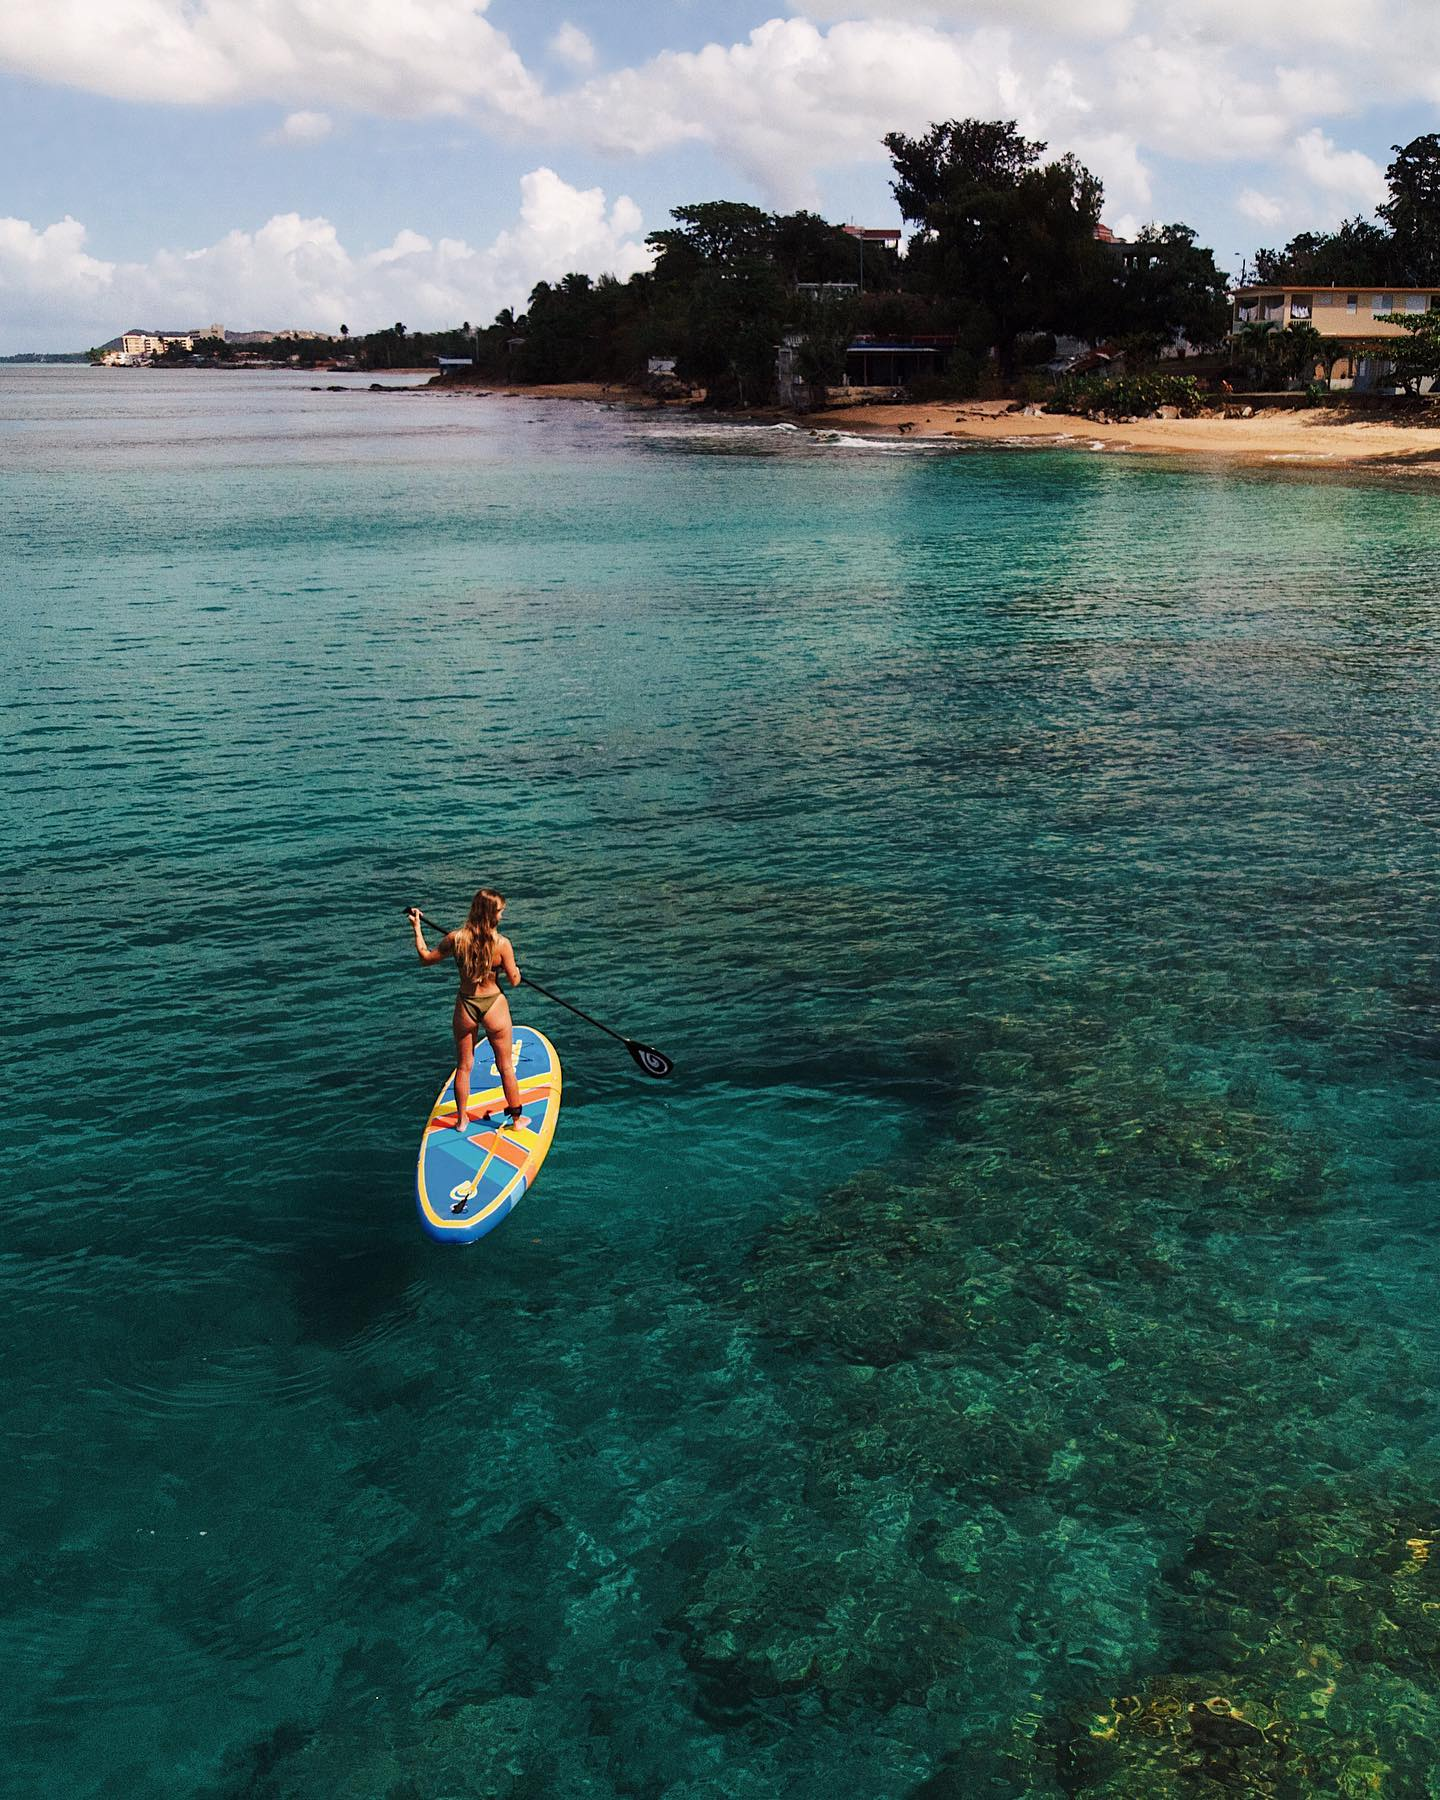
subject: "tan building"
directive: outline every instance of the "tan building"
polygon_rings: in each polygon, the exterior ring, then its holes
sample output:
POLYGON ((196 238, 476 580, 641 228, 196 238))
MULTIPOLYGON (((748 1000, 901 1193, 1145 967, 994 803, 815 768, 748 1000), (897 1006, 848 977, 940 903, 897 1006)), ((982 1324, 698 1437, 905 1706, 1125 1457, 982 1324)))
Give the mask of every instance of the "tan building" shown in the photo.
POLYGON ((193 351, 197 338, 215 338, 223 341, 226 335, 223 325, 214 323, 207 327, 180 331, 148 331, 137 328, 125 331, 102 347, 102 360, 108 362, 131 363, 162 355, 171 345, 178 345, 188 352, 193 351))
POLYGON ((1381 340, 1405 336, 1404 328, 1387 320, 1389 314, 1423 314, 1440 310, 1440 289, 1395 288, 1381 289, 1251 285, 1239 288, 1232 296, 1232 336, 1249 324, 1268 323, 1281 330, 1292 324, 1311 324, 1323 338, 1337 340, 1329 371, 1335 385, 1343 386, 1363 378, 1382 379, 1385 365, 1379 353, 1381 340))
POLYGON ((1385 315, 1393 313, 1424 313, 1440 309, 1440 289, 1363 290, 1338 288, 1252 287, 1238 289, 1233 297, 1234 329, 1253 322, 1272 322, 1282 329, 1292 323, 1310 323, 1326 337, 1371 339, 1404 335, 1402 327, 1386 322, 1385 315))

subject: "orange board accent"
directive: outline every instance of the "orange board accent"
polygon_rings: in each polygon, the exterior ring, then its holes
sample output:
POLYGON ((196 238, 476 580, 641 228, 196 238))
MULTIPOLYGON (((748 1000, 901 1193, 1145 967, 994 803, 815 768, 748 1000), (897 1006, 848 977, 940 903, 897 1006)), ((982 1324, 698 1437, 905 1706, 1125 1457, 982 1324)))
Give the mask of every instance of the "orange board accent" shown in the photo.
POLYGON ((524 1169, 528 1160, 528 1151, 496 1133, 492 1132, 470 1136, 469 1141, 492 1154, 495 1160, 501 1161, 516 1169, 524 1169))

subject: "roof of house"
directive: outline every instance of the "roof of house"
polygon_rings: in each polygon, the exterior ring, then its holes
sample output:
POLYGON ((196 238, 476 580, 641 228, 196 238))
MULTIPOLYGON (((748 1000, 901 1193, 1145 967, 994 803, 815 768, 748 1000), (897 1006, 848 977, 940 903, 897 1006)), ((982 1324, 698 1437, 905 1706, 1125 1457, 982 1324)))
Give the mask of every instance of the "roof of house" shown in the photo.
POLYGON ((1344 285, 1331 285, 1295 280, 1284 280, 1271 282, 1252 282, 1236 288, 1233 292, 1236 298, 1276 292, 1333 293, 1378 292, 1393 294, 1398 293, 1438 293, 1440 288, 1433 284, 1429 286, 1408 286, 1389 283, 1363 282, 1344 285))
POLYGON ((934 355, 936 347, 932 344, 874 342, 861 340, 850 343, 847 347, 847 354, 870 353, 909 355, 934 355))

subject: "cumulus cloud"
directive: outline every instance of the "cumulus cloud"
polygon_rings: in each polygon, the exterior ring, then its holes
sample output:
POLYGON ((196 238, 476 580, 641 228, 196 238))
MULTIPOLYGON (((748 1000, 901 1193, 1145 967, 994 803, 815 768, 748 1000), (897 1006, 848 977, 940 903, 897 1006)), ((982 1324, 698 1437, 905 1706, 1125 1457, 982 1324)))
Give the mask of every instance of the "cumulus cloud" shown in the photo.
POLYGON ((289 114, 275 131, 269 135, 267 142, 279 145, 307 146, 324 140, 333 131, 333 122, 328 114, 307 110, 301 110, 289 114))
POLYGON ((68 215, 62 220, 40 230, 27 221, 12 217, 0 218, 0 295, 5 296, 7 311, 22 309, 26 297, 35 293, 81 295, 90 305, 108 292, 115 266, 90 256, 85 250, 86 227, 68 215))
POLYGON ((541 90, 507 40, 485 17, 486 0, 389 0, 383 5, 321 7, 312 0, 48 0, 46 5, 0 7, 0 69, 128 100, 192 105, 260 101, 333 104, 395 116, 471 113, 503 119, 531 116, 541 90))
POLYGON ((1276 199, 1252 187, 1245 187, 1236 199, 1236 209, 1241 215, 1257 224, 1269 227, 1280 223, 1285 215, 1285 209, 1276 199))
POLYGON ((879 139, 887 129, 920 130, 937 117, 1013 112, 1018 97, 1004 34, 980 32, 964 39, 922 25, 845 22, 824 33, 807 19, 771 20, 734 45, 709 44, 697 52, 664 52, 646 64, 594 80, 564 99, 565 128, 607 154, 650 155, 690 142, 708 143, 781 203, 812 203, 816 168, 877 155, 879 139))
POLYGON ((1348 216, 1369 214, 1387 196, 1387 187, 1382 167, 1363 152, 1341 148, 1318 127, 1298 134, 1267 161, 1267 188, 1243 187, 1235 198, 1235 208, 1241 217, 1264 229, 1272 242, 1279 242, 1301 229, 1330 230, 1348 216))
POLYGON ((592 67, 596 59, 595 47, 588 35, 579 27, 570 22, 564 22, 550 39, 548 47, 554 57, 576 69, 587 70, 592 67))
POLYGON ((7 335, 18 349, 84 347, 134 325, 174 326, 219 320, 234 328, 295 326, 334 331, 343 320, 357 332, 401 320, 416 328, 452 325, 464 317, 484 322, 503 306, 521 307, 535 282, 576 271, 625 277, 650 265, 640 210, 626 195, 609 203, 602 189, 578 189, 544 166, 521 178, 518 218, 485 247, 402 229, 386 246, 363 253, 346 246, 329 220, 292 213, 275 216, 254 231, 235 230, 201 249, 166 249, 144 263, 102 262, 84 252, 84 227, 70 218, 41 230, 20 219, 0 219, 0 284, 7 335))
POLYGON ((131 100, 192 105, 268 103, 289 111, 277 142, 316 142, 331 108, 391 116, 462 118, 520 141, 644 159, 700 143, 777 205, 815 204, 825 170, 882 159, 880 135, 966 114, 1015 118, 1026 133, 1081 155, 1106 181, 1113 212, 1149 213, 1155 159, 1237 166, 1262 196, 1284 213, 1307 195, 1353 208, 1373 203, 1376 164, 1331 140, 1336 122, 1373 103, 1440 99, 1440 8, 1431 0, 1314 0, 1279 10, 1246 0, 893 0, 811 0, 800 14, 773 17, 741 40, 662 50, 629 67, 597 75, 593 43, 574 22, 560 24, 549 44, 550 83, 528 68, 478 0, 371 0, 358 7, 322 9, 317 0, 52 0, 44 7, 0 7, 0 69, 131 100))
POLYGON ((880 157, 879 140, 887 130, 918 131, 936 119, 969 115, 1015 118, 1026 133, 1078 154, 1104 179, 1112 207, 1143 215, 1152 206, 1151 156, 1218 163, 1288 156, 1298 134, 1348 104, 1338 72, 1314 64, 1238 56, 1233 44, 1212 39, 1192 18, 1152 31, 1137 27, 1168 14, 1155 2, 1116 5, 1112 24, 1129 19, 1137 28, 1107 44, 1029 35, 1020 27, 1045 22, 1050 0, 997 0, 996 15, 1007 22, 961 31, 935 22, 944 7, 930 7, 928 18, 906 16, 842 20, 826 29, 807 18, 772 19, 738 42, 661 53, 641 64, 586 81, 562 99, 546 100, 536 124, 607 154, 654 156, 688 143, 703 143, 751 179, 775 205, 814 204, 820 170, 880 157))
POLYGON ((1309 182, 1329 195, 1346 211, 1371 210, 1385 199, 1388 191, 1384 172, 1375 161, 1361 152, 1341 150, 1318 128, 1313 128, 1295 139, 1292 155, 1298 169, 1309 182))
POLYGON ((1048 33, 1083 39, 1111 38, 1128 28, 1136 12, 1136 0, 1089 0, 1089 4, 1077 5, 1074 0, 862 0, 815 0, 803 10, 814 19, 899 18, 939 24, 958 22, 972 27, 978 21, 988 19, 1020 29, 1038 28, 1048 33))

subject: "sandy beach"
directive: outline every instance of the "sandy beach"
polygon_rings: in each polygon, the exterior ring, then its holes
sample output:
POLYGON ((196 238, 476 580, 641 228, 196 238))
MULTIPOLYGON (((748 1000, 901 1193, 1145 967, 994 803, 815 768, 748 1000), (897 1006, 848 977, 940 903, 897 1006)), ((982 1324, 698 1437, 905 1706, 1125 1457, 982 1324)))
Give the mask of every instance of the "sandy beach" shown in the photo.
MULTIPOLYGON (((842 431, 877 437, 943 438, 1014 444, 1018 442, 1076 444, 1122 452, 1205 456, 1259 463, 1288 463, 1338 467, 1365 467, 1440 475, 1440 414, 1402 423, 1382 415, 1364 417, 1342 407, 1264 411, 1251 418, 1154 420, 1103 424, 1077 417, 1012 411, 1006 401, 899 403, 836 408, 800 415, 760 408, 741 416, 767 420, 784 419, 812 432, 842 431)), ((558 399, 653 409, 662 405, 639 388, 622 384, 560 383, 520 387, 454 390, 511 398, 558 399)), ((666 410, 683 413, 695 410, 693 403, 669 402, 666 410)))
POLYGON ((1264 462, 1310 463, 1333 466, 1389 466, 1440 474, 1440 415, 1431 422, 1399 422, 1379 416, 1370 419, 1341 408, 1262 412, 1249 419, 1166 419, 1104 424, 1077 417, 1009 411, 1007 402, 962 402, 919 406, 902 404, 833 409, 798 422, 815 429, 839 429, 880 436, 944 437, 998 442, 1041 441, 1085 444, 1138 453, 1180 453, 1264 462))

